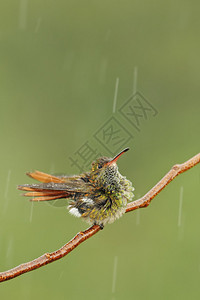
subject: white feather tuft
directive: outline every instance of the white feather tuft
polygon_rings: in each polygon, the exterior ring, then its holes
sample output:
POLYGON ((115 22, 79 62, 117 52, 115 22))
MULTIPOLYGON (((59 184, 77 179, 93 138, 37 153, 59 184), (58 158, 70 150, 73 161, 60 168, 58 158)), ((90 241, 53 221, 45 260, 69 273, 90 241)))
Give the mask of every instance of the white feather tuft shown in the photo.
POLYGON ((70 209, 69 212, 70 213, 75 216, 77 217, 81 217, 81 215, 78 210, 78 209, 74 207, 70 209))

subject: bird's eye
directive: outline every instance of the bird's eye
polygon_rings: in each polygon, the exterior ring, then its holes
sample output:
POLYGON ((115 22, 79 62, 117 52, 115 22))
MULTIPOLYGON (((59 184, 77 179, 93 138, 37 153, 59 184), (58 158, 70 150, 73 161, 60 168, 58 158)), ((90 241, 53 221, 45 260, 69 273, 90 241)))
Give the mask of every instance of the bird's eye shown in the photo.
POLYGON ((102 167, 102 165, 100 164, 98 164, 98 169, 101 169, 102 167))

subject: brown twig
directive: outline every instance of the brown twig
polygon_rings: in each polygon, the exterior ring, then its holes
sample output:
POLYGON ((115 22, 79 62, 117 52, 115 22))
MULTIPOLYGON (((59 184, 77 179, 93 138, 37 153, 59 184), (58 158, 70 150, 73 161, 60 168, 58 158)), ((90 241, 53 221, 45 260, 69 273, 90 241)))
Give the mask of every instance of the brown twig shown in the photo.
MULTIPOLYGON (((46 253, 38 258, 34 260, 20 265, 10 270, 0 273, 0 282, 2 282, 16 277, 20 275, 38 268, 55 261, 65 256, 69 253, 80 244, 98 232, 102 228, 98 225, 94 225, 82 232, 79 232, 72 240, 67 243, 62 247, 60 249, 50 253, 46 253)), ((167 185, 178 175, 186 171, 194 166, 200 162, 200 153, 195 156, 182 164, 173 166, 171 170, 151 189, 148 193, 141 198, 130 203, 127 206, 126 213, 136 209, 148 206, 151 200, 167 185)))
POLYGON ((146 194, 141 198, 132 202, 128 203, 126 211, 126 213, 139 208, 145 207, 149 205, 151 200, 159 193, 161 192, 163 188, 169 184, 175 177, 184 172, 188 170, 196 165, 200 162, 200 153, 198 154, 182 164, 178 164, 174 165, 168 173, 146 194))
POLYGON ((99 231, 102 228, 98 225, 93 225, 88 229, 82 232, 80 232, 70 241, 60 248, 60 249, 50 253, 46 253, 32 261, 22 264, 14 268, 4 272, 0 273, 0 282, 2 282, 16 277, 20 275, 38 268, 57 260, 63 257, 69 253, 81 243, 89 238, 99 231))

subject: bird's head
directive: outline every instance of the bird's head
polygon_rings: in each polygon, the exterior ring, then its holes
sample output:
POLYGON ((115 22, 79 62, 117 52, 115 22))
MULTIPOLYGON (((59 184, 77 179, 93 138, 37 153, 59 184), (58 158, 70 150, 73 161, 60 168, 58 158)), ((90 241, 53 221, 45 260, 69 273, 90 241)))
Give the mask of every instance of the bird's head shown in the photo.
POLYGON ((129 148, 126 148, 118 154, 113 158, 103 157, 101 157, 97 159, 92 163, 91 172, 91 179, 94 185, 97 187, 110 192, 117 190, 119 188, 120 180, 120 176, 121 176, 118 170, 117 161, 118 159, 121 155, 129 150, 129 148))

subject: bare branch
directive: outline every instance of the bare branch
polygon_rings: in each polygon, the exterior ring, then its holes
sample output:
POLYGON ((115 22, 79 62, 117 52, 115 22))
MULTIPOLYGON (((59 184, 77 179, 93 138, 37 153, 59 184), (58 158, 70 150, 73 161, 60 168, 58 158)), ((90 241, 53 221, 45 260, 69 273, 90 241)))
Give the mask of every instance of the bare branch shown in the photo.
POLYGON ((184 172, 188 170, 196 165, 200 162, 200 153, 198 154, 187 161, 185 163, 181 164, 174 165, 170 171, 146 194, 141 198, 132 202, 128 203, 126 211, 126 213, 136 209, 145 207, 149 205, 151 200, 167 186, 175 177, 184 172))
POLYGON ((73 239, 60 248, 60 249, 50 253, 46 253, 32 261, 22 264, 10 270, 0 273, 0 282, 2 282, 16 277, 27 272, 37 269, 43 266, 59 259, 65 256, 69 253, 81 243, 86 240, 93 235, 98 232, 101 228, 99 225, 93 225, 93 226, 82 232, 82 231, 77 234, 73 239))
MULTIPOLYGON (((98 232, 102 228, 98 225, 94 225, 82 232, 79 232, 72 240, 67 243, 62 247, 60 249, 50 253, 46 253, 38 258, 34 260, 20 265, 10 270, 0 273, 0 282, 2 282, 16 277, 25 273, 41 267, 45 265, 55 261, 65 256, 69 253, 84 241, 86 240, 98 232)), ((195 156, 182 164, 173 166, 171 170, 143 197, 128 204, 126 212, 129 212, 136 209, 148 206, 151 200, 166 186, 178 175, 186 171, 196 165, 200 162, 200 153, 195 156)))

